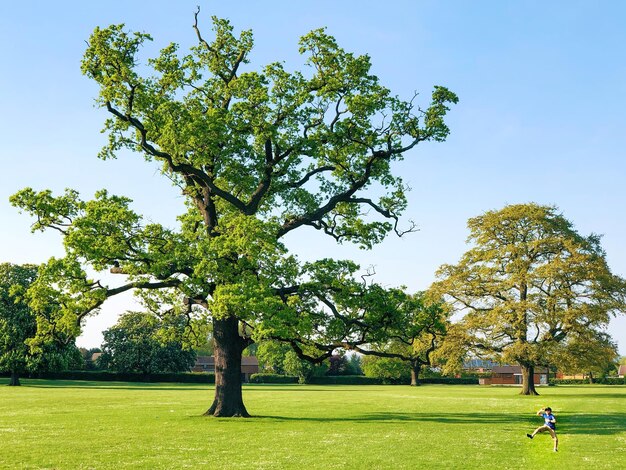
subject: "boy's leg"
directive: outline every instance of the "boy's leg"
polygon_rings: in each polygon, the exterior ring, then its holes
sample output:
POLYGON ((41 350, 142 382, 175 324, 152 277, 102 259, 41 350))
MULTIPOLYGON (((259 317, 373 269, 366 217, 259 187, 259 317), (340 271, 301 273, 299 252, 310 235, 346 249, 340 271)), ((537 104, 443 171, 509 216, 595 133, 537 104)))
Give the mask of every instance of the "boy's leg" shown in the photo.
POLYGON ((531 436, 529 437, 533 438, 537 433, 541 433, 546 431, 547 430, 553 431, 546 425, 544 425, 539 427, 531 434, 531 436))
POLYGON ((554 429, 549 428, 549 431, 554 443, 554 451, 557 451, 558 449, 558 438, 554 429))

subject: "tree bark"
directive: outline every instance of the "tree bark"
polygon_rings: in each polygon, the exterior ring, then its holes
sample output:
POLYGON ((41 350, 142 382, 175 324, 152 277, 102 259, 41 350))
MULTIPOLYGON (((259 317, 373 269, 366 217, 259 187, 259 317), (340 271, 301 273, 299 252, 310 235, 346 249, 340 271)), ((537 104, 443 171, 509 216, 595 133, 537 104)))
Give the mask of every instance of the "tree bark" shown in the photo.
POLYGON ((11 371, 11 375, 10 380, 8 385, 11 386, 21 386, 18 373, 15 371, 11 371))
POLYGON ((535 389, 534 380, 534 366, 530 365, 521 365, 522 375, 522 390, 519 394, 526 395, 539 395, 535 389))
POLYGON ((241 367, 241 356, 246 344, 244 340, 239 336, 238 321, 234 316, 224 319, 213 319, 213 328, 215 363, 215 397, 213 403, 204 415, 220 417, 250 417, 243 403, 242 394, 241 367))
POLYGON ((419 379, 419 375, 421 367, 421 364, 417 364, 413 363, 411 365, 411 386, 419 386, 420 384, 419 379))

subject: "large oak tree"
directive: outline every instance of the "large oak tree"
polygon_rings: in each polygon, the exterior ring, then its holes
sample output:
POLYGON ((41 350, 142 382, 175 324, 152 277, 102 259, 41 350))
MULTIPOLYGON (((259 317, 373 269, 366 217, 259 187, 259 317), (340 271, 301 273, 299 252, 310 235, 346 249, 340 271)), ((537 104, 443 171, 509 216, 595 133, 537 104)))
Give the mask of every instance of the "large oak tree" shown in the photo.
POLYGON ((248 66, 254 38, 249 30, 236 36, 228 20, 214 18, 212 39, 202 34, 196 13, 194 29, 198 44, 182 55, 176 43, 164 47, 158 57, 142 62, 139 53, 144 42, 153 40, 148 34, 127 32, 121 24, 96 29, 90 37, 81 70, 101 87, 98 103, 109 115, 104 128, 109 140, 99 157, 114 158, 125 148, 161 165, 163 175, 179 187, 186 200, 186 212, 179 216, 180 227, 173 229, 145 221, 129 207, 131 200, 102 191, 91 201, 81 201, 73 190, 55 198, 50 192, 25 189, 12 198, 14 204, 37 217, 33 229, 54 228, 63 234, 67 255, 48 262, 31 294, 33 307, 54 303, 64 328, 77 334, 79 321, 110 297, 134 288, 148 302, 191 315, 190 319, 212 323, 216 357, 216 397, 206 414, 218 416, 248 416, 241 395, 240 371, 241 351, 255 339, 274 338, 289 342, 300 356, 318 360, 333 353, 315 347, 337 341, 344 330, 336 325, 342 321, 322 300, 352 303, 371 299, 365 284, 355 282, 356 264, 324 259, 304 264, 286 249, 284 238, 295 231, 317 230, 337 240, 370 248, 391 232, 403 233, 398 220, 406 206, 405 183, 392 172, 392 164, 423 141, 443 141, 449 133, 443 117, 457 97, 444 87, 435 87, 426 109, 394 96, 370 71, 370 57, 346 52, 322 29, 312 31, 300 40, 300 53, 307 59, 304 72, 289 72, 280 61, 251 71, 248 66), (126 276, 127 283, 113 287, 85 275, 86 266, 99 272, 110 268, 126 276))
POLYGON ((466 347, 478 354, 482 353, 521 365, 523 380, 522 394, 536 394, 533 379, 534 367, 561 362, 570 345, 593 344, 607 326, 612 315, 626 311, 626 281, 610 272, 598 235, 581 236, 556 207, 531 204, 508 205, 499 211, 489 211, 468 221, 469 240, 474 246, 464 254, 456 265, 443 265, 438 272, 439 280, 431 287, 437 295, 445 295, 457 311, 465 314, 457 328, 463 327, 465 334, 456 334, 456 348, 466 347))

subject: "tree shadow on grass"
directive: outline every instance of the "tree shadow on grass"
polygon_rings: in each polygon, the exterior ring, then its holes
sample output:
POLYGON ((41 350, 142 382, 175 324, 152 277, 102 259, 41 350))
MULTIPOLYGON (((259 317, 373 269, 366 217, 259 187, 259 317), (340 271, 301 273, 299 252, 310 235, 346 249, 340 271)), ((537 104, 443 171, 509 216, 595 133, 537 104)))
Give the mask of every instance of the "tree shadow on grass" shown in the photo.
POLYGON ((590 400, 599 399, 609 399, 626 400, 626 386, 621 393, 561 393, 559 389, 558 395, 554 395, 554 397, 562 398, 565 397, 570 397, 590 400))
POLYGON ((431 414, 423 413, 406 413, 384 412, 377 412, 358 416, 336 417, 338 418, 326 417, 297 417, 275 416, 255 416, 253 417, 279 421, 306 421, 329 422, 401 422, 414 421, 450 424, 465 424, 482 423, 486 425, 509 423, 525 420, 528 416, 517 414, 451 413, 443 413, 439 412, 431 414))
POLYGON ((608 414, 581 414, 568 416, 566 421, 562 420, 561 429, 557 428, 557 432, 564 434, 579 434, 608 435, 622 433, 626 433, 626 413, 612 413, 608 414))
MULTIPOLYGON (((381 412, 358 416, 337 418, 313 417, 258 416, 253 418, 281 421, 326 422, 376 422, 380 423, 409 422, 429 422, 449 425, 466 424, 479 424, 487 426, 523 423, 522 427, 526 425, 530 431, 542 424, 534 417, 527 414, 481 413, 444 413, 438 412, 433 414, 419 413, 387 413, 381 412)), ((580 434, 603 435, 617 434, 626 432, 626 413, 612 413, 610 414, 585 414, 566 417, 559 419, 558 434, 580 434)))

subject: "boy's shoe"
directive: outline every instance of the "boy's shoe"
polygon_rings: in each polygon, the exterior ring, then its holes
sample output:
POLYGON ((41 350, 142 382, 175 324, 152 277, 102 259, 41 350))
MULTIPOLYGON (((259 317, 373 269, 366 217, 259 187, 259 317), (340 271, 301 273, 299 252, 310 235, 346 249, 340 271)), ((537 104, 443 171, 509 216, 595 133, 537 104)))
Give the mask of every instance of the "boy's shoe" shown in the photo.
POLYGON ((527 437, 531 439, 533 439, 533 436, 530 434, 526 434, 527 437))
POLYGON ((558 452, 558 449, 554 449, 554 452, 558 452))

